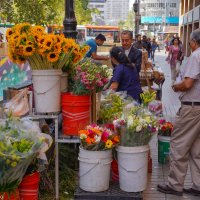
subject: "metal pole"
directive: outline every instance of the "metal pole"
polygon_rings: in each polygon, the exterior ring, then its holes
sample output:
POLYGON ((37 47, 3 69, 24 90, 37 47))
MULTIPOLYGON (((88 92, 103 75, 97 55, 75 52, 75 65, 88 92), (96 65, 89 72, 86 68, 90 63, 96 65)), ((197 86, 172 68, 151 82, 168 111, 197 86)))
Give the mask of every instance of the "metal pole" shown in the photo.
POLYGON ((77 31, 76 29, 77 23, 75 16, 74 7, 74 0, 65 0, 65 17, 63 23, 64 28, 63 32, 66 38, 72 38, 76 39, 77 31))

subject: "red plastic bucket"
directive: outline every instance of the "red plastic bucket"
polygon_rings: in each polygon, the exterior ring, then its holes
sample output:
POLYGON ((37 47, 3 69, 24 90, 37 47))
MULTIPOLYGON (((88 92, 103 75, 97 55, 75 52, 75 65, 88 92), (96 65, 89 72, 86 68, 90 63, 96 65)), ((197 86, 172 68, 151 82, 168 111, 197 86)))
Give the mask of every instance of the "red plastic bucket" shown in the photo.
POLYGON ((6 193, 0 193, 0 199, 3 200, 20 200, 19 196, 19 192, 17 188, 16 191, 13 192, 9 194, 5 192, 6 193))
POLYGON ((74 95, 70 93, 62 93, 61 95, 61 99, 62 111, 63 119, 62 130, 65 135, 78 135, 78 131, 83 128, 90 123, 90 107, 91 103, 90 96, 88 95, 80 96, 74 95))
POLYGON ((111 175, 112 181, 117 182, 119 182, 119 177, 118 164, 117 160, 113 160, 111 164, 111 175))
POLYGON ((30 175, 26 175, 23 179, 19 187, 19 190, 20 200, 38 200, 39 185, 40 179, 40 174, 37 172, 34 173, 30 175))

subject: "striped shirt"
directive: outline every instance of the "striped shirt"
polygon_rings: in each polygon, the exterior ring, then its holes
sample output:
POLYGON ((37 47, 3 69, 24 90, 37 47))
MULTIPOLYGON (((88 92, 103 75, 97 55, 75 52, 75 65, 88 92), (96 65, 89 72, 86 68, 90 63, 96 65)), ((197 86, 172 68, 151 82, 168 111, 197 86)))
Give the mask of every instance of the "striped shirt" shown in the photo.
POLYGON ((195 50, 187 60, 184 67, 182 72, 183 78, 185 78, 187 77, 195 80, 194 85, 188 91, 184 92, 181 93, 180 98, 181 101, 194 102, 200 102, 200 46, 199 48, 195 50))

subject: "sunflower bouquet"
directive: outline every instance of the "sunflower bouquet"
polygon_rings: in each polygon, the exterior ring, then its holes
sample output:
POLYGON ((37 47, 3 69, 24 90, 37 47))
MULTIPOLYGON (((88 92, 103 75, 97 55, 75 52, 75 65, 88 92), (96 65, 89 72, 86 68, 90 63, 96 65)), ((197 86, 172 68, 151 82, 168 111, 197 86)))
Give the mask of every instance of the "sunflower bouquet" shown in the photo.
POLYGON ((6 37, 8 42, 8 53, 9 57, 14 63, 21 64, 28 61, 32 69, 32 70, 41 69, 62 69, 65 64, 69 61, 75 64, 82 59, 85 54, 88 50, 88 46, 80 46, 76 43, 74 39, 70 39, 66 38, 62 35, 58 35, 50 34, 46 33, 44 27, 40 26, 33 26, 28 23, 21 23, 23 24, 18 24, 13 27, 8 29, 6 33, 6 37))
POLYGON ((119 137, 112 132, 111 130, 104 127, 101 127, 95 124, 91 124, 93 125, 88 125, 84 130, 80 130, 79 133, 79 135, 81 143, 82 148, 86 150, 96 151, 107 150, 114 148, 119 142, 119 137))

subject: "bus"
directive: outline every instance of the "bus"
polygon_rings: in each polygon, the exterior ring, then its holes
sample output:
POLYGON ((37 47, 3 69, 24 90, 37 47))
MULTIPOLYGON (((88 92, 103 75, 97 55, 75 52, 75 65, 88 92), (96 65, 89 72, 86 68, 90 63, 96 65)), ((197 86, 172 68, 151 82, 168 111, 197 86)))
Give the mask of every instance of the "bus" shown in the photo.
MULTIPOLYGON (((83 43, 87 40, 92 38, 94 39, 97 35, 101 33, 102 34, 106 37, 106 44, 116 43, 120 43, 120 28, 117 26, 103 26, 85 25, 77 25, 77 32, 78 32, 77 36, 77 40, 79 43, 83 43)), ((48 29, 48 33, 62 34, 63 32, 63 26, 59 25, 51 25, 47 27, 48 29)))

